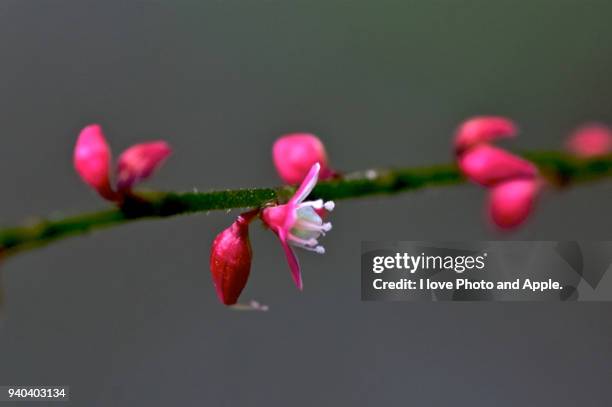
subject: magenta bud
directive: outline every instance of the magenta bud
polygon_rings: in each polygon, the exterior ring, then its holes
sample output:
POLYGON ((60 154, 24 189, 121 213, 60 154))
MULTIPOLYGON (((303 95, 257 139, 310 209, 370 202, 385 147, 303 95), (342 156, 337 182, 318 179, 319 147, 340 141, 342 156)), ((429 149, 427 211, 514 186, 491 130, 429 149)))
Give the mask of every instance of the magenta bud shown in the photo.
POLYGON ((528 217, 532 210, 540 187, 540 182, 536 179, 518 179, 500 183, 492 188, 491 187, 488 206, 491 219, 498 227, 505 229, 513 228, 521 224, 528 217))
POLYGON ((169 145, 162 141, 151 142, 134 145, 123 152, 120 157, 114 174, 115 184, 111 185, 110 171, 112 156, 111 151, 99 125, 94 124, 86 127, 80 132, 74 151, 74 165, 77 172, 84 181, 106 199, 120 203, 129 192, 134 184, 149 177, 163 162, 171 152, 169 145))
POLYGON ((212 245, 210 260, 210 268, 214 284, 219 300, 226 305, 232 305, 236 303, 241 293, 247 282, 251 268, 252 252, 250 244, 248 228, 250 222, 256 215, 258 211, 253 211, 240 215, 232 225, 217 235, 212 245))
POLYGON ((111 151, 109 146, 99 125, 94 124, 86 127, 80 132, 74 151, 73 159, 75 168, 82 180, 98 192, 103 197, 108 200, 116 200, 116 195, 111 188, 109 176, 111 161, 111 151))
POLYGON ((468 150, 458 157, 458 164, 461 171, 471 180, 484 186, 491 186, 499 182, 513 178, 535 177, 538 172, 536 167, 530 162, 503 150, 489 145, 479 145, 468 150))
POLYGON ((314 164, 319 163, 321 167, 319 179, 323 180, 328 179, 334 176, 334 172, 328 167, 328 160, 325 148, 319 138, 312 134, 306 133, 296 133, 285 135, 276 140, 273 146, 273 160, 278 173, 281 178, 285 183, 292 184, 298 184, 302 182, 314 164))
POLYGON ((537 167, 529 161, 489 144, 499 138, 515 136, 517 130, 515 124, 508 119, 501 117, 487 116, 473 118, 466 121, 459 127, 455 139, 455 150, 459 168, 466 177, 479 184, 489 188, 488 212, 491 219, 497 226, 503 229, 509 229, 519 225, 527 218, 531 211, 540 187, 539 173, 537 167))
POLYGON ((457 130, 454 143, 456 152, 460 153, 465 150, 478 144, 487 143, 502 138, 512 137, 516 135, 517 131, 517 126, 509 119, 497 116, 479 116, 467 120, 462 123, 457 130))
POLYGON ((589 158, 606 155, 612 153, 612 130, 608 127, 601 124, 589 124, 579 128, 571 135, 566 144, 567 149, 575 155, 584 158, 589 158))
POLYGON ((135 145, 124 151, 119 158, 117 169, 117 189, 120 191, 128 191, 136 183, 144 180, 150 177, 156 169, 160 167, 168 156, 171 154, 171 149, 167 143, 163 141, 155 141, 135 145))

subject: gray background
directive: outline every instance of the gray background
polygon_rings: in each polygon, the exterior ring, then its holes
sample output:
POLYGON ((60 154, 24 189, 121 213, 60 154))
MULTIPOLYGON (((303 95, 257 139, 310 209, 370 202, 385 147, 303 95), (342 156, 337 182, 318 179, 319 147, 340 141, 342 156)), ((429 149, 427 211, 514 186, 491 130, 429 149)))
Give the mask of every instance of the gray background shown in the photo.
MULTIPOLYGON (((270 143, 284 131, 313 130, 325 140, 334 165, 343 170, 385 165, 418 165, 450 161, 449 140, 454 125, 471 114, 497 113, 516 118, 524 130, 512 148, 557 148, 573 126, 592 118, 612 122, 612 3, 603 0, 411 1, 64 1, 0 0, 1 223, 10 224, 35 214, 72 213, 105 205, 81 183, 71 168, 71 151, 79 129, 89 122, 101 122, 116 152, 139 140, 166 138, 176 152, 150 186, 181 190, 277 184, 270 158, 270 143)), ((328 255, 301 253, 306 289, 301 295, 294 288, 280 247, 271 233, 253 227, 254 265, 244 299, 255 298, 272 306, 269 313, 239 313, 222 308, 215 297, 207 268, 209 246, 215 234, 231 222, 231 216, 221 213, 139 223, 60 243, 19 257, 2 266, 8 295, 6 315, 0 326, 0 384, 69 384, 76 406, 216 406, 407 405, 611 405, 612 305, 603 303, 463 304, 364 303, 360 301, 360 240, 469 240, 501 238, 482 221, 483 191, 473 185, 382 198, 341 202, 333 216, 334 230, 324 239, 328 255)), ((610 239, 610 182, 546 195, 530 224, 503 239, 610 239)))

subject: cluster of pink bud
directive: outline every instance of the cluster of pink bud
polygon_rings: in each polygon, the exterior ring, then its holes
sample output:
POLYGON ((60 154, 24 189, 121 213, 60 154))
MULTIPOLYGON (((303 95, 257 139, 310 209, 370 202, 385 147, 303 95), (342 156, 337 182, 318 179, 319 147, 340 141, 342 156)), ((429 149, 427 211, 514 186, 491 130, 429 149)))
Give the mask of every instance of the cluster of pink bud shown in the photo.
MULTIPOLYGON (((455 137, 454 146, 459 168, 468 179, 489 189, 489 197, 487 210, 493 222, 502 229, 514 228, 524 222, 533 209, 534 203, 543 183, 536 167, 530 162, 490 144, 501 138, 515 137, 518 128, 512 121, 503 117, 483 116, 469 119, 460 125, 455 137)), ((612 129, 602 124, 591 123, 581 126, 571 134, 566 143, 566 149, 579 158, 590 158, 612 154, 612 129)))
MULTIPOLYGON (((319 181, 340 176, 329 167, 327 154, 324 145, 316 136, 306 133, 293 133, 281 137, 272 145, 273 162, 281 179, 288 184, 300 184, 292 198, 285 203, 272 204, 243 213, 226 229, 215 238, 211 248, 210 267, 213 281, 219 300, 226 305, 235 305, 248 280, 252 261, 252 252, 249 237, 249 224, 257 218, 278 237, 296 285, 301 291, 303 287, 301 271, 293 246, 319 253, 326 253, 318 239, 332 229, 332 224, 323 220, 334 208, 334 201, 306 200, 319 181)), ((525 221, 533 209, 534 203, 543 183, 536 166, 530 162, 491 144, 496 140, 515 136, 518 130, 512 121, 503 117, 483 116, 469 119, 460 125, 455 136, 454 147, 459 170, 470 180, 489 189, 487 209, 492 221, 501 228, 507 229, 515 227, 525 221)), ((74 152, 74 165, 81 178, 105 199, 120 204, 131 195, 135 184, 150 177, 172 151, 163 140, 135 145, 121 153, 111 179, 111 151, 99 125, 91 125, 84 128, 79 135, 74 152)), ((567 141, 567 149, 578 157, 593 157, 612 153, 612 130, 600 124, 590 124, 577 129, 567 141)), ((246 308, 263 310, 268 308, 255 302, 246 308)))
MULTIPOLYGON (((277 140, 273 148, 273 158, 280 177, 286 182, 292 184, 301 183, 295 194, 287 203, 267 206, 241 214, 231 225, 217 236, 212 245, 210 260, 210 268, 214 285, 220 301, 226 305, 235 305, 247 282, 250 273, 252 253, 249 237, 249 224, 257 217, 278 236, 287 259, 294 280, 299 289, 303 287, 301 273, 297 258, 289 244, 319 253, 324 253, 324 248, 319 244, 317 239, 331 229, 331 223, 323 221, 321 217, 334 208, 334 202, 305 201, 319 179, 333 178, 337 174, 329 168, 326 151, 321 141, 312 134, 299 133, 286 135, 277 140)), ((74 151, 74 166, 81 179, 105 199, 119 204, 132 195, 132 189, 135 184, 150 177, 171 153, 170 147, 163 140, 134 145, 123 152, 119 157, 115 171, 111 174, 112 153, 100 126, 94 124, 86 127, 80 132, 74 151)), ((256 303, 248 308, 263 310, 267 308, 256 303)))
POLYGON ((86 127, 80 132, 74 151, 74 165, 77 172, 84 181, 104 198, 110 201, 121 203, 125 197, 131 194, 132 188, 135 184, 150 177, 153 173, 165 160, 171 153, 170 147, 163 141, 157 141, 137 144, 125 150, 119 157, 114 175, 114 182, 111 181, 111 169, 112 153, 100 126, 93 124, 86 127))
POLYGON ((489 144, 496 139, 515 136, 517 131, 515 124, 508 119, 501 117, 475 117, 464 122, 459 128, 455 137, 454 146, 459 168, 468 179, 489 189, 488 212, 493 222, 501 228, 507 229, 515 227, 522 223, 528 216, 532 210, 535 199, 540 189, 541 183, 537 168, 532 163, 504 150, 489 144))

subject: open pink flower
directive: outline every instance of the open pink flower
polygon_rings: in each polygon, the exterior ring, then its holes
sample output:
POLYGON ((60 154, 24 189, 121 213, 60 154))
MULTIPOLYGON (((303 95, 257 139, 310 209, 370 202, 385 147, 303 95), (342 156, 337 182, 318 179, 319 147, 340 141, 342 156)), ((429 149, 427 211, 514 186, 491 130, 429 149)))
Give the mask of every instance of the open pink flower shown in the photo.
POLYGON ((326 151, 324 146, 320 139, 313 134, 305 133, 294 133, 285 135, 276 140, 273 146, 273 160, 278 173, 281 178, 285 183, 292 184, 298 184, 304 179, 314 164, 319 163, 321 167, 319 175, 319 179, 323 180, 332 178, 336 173, 328 167, 328 160, 326 151))
POLYGON ((85 127, 80 133, 74 151, 74 165, 77 172, 83 180, 86 183, 94 189, 104 198, 111 201, 120 202, 125 196, 130 194, 133 185, 150 177, 161 165, 170 154, 171 150, 167 143, 163 141, 157 141, 138 144, 126 149, 119 157, 115 174, 116 185, 112 187, 111 176, 111 167, 112 153, 100 126, 95 124, 85 127))
POLYGON ((531 212, 540 189, 541 184, 537 167, 529 161, 489 144, 499 138, 512 137, 516 134, 516 127, 511 120, 501 117, 489 117, 483 116, 470 119, 465 122, 459 127, 455 139, 455 151, 459 168, 468 179, 489 189, 488 212, 492 221, 500 228, 509 229, 517 226, 523 222, 531 212))
POLYGON ((612 153, 612 130, 608 127, 602 124, 593 123, 585 125, 575 130, 568 140, 566 144, 567 149, 575 155, 584 158, 589 158, 606 155, 612 153))
POLYGON ((334 203, 330 201, 326 202, 322 200, 310 201, 304 201, 317 183, 321 166, 315 162, 292 198, 286 204, 265 208, 261 216, 264 223, 278 236, 286 256, 296 286, 301 290, 303 286, 300 268, 297 258, 290 244, 294 246, 319 253, 325 253, 323 246, 319 245, 318 238, 332 228, 331 223, 323 221, 317 211, 323 209, 331 212, 334 208, 334 203))

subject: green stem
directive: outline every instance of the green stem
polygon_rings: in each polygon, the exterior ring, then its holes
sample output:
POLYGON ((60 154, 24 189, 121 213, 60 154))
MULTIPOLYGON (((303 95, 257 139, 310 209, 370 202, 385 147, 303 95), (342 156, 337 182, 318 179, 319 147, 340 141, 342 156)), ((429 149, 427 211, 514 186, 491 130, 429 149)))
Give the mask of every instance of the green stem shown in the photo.
MULTIPOLYGON (((183 214, 240 208, 254 208, 273 203, 286 201, 294 191, 294 187, 285 186, 274 188, 261 188, 215 191, 203 193, 145 192, 138 192, 138 196, 127 200, 121 208, 114 208, 98 212, 57 219, 43 219, 34 224, 0 230, 0 249, 3 256, 46 245, 57 240, 141 219, 160 218, 183 214)), ((436 187, 462 183, 464 180, 455 165, 438 165, 426 167, 372 170, 350 173, 341 178, 319 183, 312 193, 312 197, 328 200, 335 200, 364 197, 383 194, 393 194, 428 187, 436 187)), ((555 185, 565 185, 598 180, 612 176, 612 155, 591 159, 578 159, 560 152, 531 152, 523 155, 538 166, 543 175, 555 185)))

